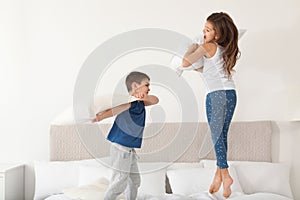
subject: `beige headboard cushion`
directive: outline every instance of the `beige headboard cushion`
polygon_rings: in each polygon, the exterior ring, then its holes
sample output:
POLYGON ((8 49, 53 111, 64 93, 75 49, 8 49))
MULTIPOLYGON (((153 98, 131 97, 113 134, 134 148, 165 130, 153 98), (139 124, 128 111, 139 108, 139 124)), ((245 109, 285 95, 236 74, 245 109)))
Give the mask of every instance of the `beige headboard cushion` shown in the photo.
MULTIPOLYGON (((207 123, 203 122, 196 123, 183 122, 185 123, 155 123, 147 124, 144 133, 144 138, 142 148, 137 151, 141 161, 158 162, 164 161, 183 162, 197 162, 201 159, 215 159, 213 148, 207 123)), ((109 148, 110 144, 105 138, 112 124, 78 124, 76 125, 52 125, 50 129, 50 160, 55 161, 60 161, 77 160, 93 158, 105 157, 109 155, 109 148)), ((233 122, 229 130, 229 137, 228 160, 237 160, 262 161, 271 162, 271 156, 272 126, 271 121, 255 121, 253 122, 233 122)))

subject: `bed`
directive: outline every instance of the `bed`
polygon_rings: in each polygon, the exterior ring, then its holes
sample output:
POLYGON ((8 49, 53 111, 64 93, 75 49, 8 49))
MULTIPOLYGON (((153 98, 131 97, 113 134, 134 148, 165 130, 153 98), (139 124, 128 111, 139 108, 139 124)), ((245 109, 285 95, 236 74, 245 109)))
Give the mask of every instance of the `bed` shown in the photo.
MULTIPOLYGON (((201 122, 193 122, 175 123, 167 122, 165 123, 155 123, 147 124, 144 133, 145 138, 142 147, 138 152, 140 169, 142 178, 142 184, 139 190, 138 200, 154 200, 187 199, 191 200, 204 199, 222 199, 222 189, 213 196, 207 192, 215 170, 215 158, 210 139, 207 123, 201 122)), ((35 200, 45 199, 49 200, 92 199, 102 199, 111 173, 109 166, 109 144, 105 138, 111 124, 93 123, 78 124, 70 123, 61 123, 57 121, 50 126, 50 162, 35 161, 35 168, 36 185, 35 192, 35 200)), ((270 200, 289 200, 293 199, 289 183, 289 166, 282 163, 272 163, 272 121, 250 121, 248 122, 233 122, 229 131, 229 141, 228 158, 230 166, 229 170, 234 180, 232 187, 232 194, 229 199, 236 200, 270 200)), ((118 199, 124 199, 123 195, 118 199)))

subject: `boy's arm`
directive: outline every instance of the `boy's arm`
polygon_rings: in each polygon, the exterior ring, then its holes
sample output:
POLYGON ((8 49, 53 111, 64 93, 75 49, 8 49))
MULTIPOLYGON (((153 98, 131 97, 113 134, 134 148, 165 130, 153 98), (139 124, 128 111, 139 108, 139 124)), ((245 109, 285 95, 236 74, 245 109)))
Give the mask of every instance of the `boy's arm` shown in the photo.
POLYGON ((98 122, 103 120, 104 119, 111 117, 115 115, 117 115, 126 110, 130 108, 131 103, 125 103, 127 104, 123 104, 107 110, 103 112, 96 114, 96 118, 93 119, 92 122, 98 122))
POLYGON ((139 100, 145 101, 144 102, 145 106, 148 106, 157 104, 159 101, 158 97, 157 97, 154 95, 145 95, 144 97, 139 100))
MULTIPOLYGON (((154 95, 148 95, 148 92, 143 91, 139 92, 140 91, 136 91, 131 95, 133 96, 139 100, 142 101, 144 101, 145 106, 148 106, 153 105, 158 103, 159 101, 158 97, 157 97, 154 95)), ((142 86, 145 87, 147 86, 142 86)))

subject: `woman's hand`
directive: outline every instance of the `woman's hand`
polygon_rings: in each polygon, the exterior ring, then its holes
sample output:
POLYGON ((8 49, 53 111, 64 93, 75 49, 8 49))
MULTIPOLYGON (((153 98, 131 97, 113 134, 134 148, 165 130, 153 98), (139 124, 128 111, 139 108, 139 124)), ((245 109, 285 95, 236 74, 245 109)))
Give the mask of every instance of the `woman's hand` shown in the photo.
POLYGON ((187 51, 187 52, 191 52, 190 53, 195 51, 199 46, 197 43, 194 43, 190 46, 189 47, 187 51))

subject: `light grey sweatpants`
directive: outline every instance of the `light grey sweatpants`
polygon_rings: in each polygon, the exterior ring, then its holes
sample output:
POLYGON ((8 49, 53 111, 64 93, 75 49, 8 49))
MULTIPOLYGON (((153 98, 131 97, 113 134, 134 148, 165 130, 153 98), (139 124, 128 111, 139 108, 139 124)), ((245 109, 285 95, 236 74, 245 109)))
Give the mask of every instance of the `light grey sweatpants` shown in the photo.
POLYGON ((122 193, 126 190, 126 200, 136 200, 137 196, 138 187, 140 186, 141 180, 137 163, 137 155, 134 149, 122 146, 118 144, 112 143, 110 150, 111 168, 112 166, 113 171, 109 187, 105 194, 104 200, 114 200, 122 193))

